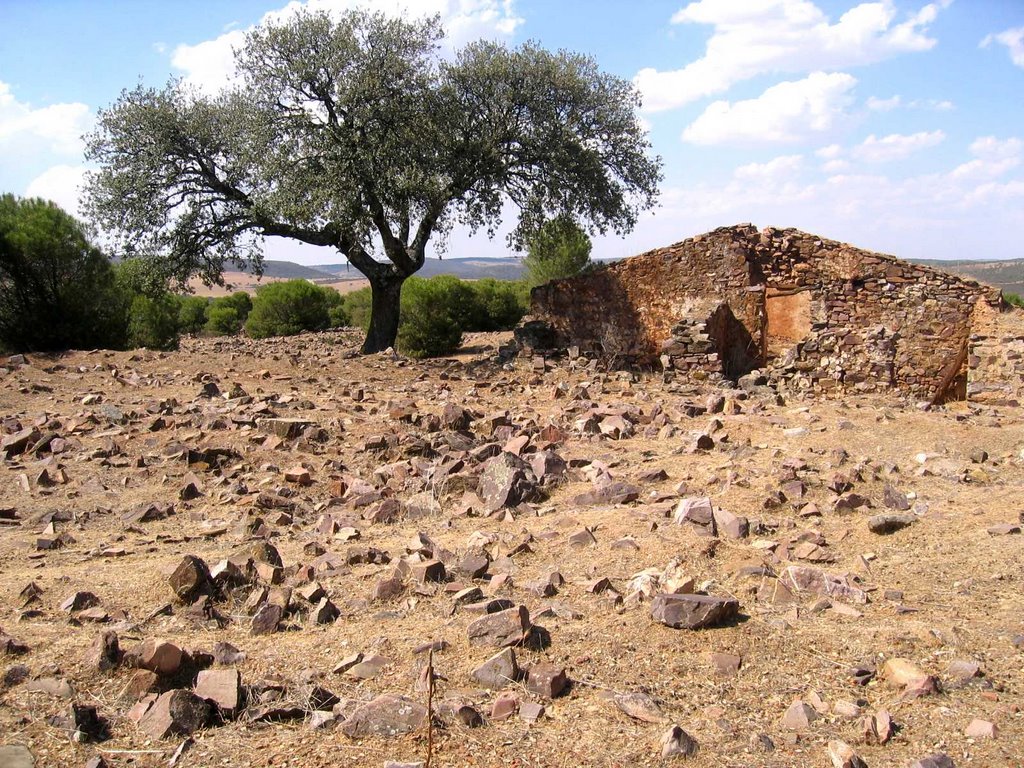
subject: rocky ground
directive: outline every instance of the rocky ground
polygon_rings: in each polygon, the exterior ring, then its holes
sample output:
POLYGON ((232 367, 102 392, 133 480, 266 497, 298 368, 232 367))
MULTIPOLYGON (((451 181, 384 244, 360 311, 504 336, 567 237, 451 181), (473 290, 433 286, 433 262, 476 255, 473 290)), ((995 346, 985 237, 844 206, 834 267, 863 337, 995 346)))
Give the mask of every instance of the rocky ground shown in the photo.
POLYGON ((359 338, 341 332, 270 341, 192 340, 175 353, 80 352, 11 360, 0 372, 3 464, 0 531, 0 766, 379 766, 432 759, 432 766, 964 766, 1021 765, 1024 752, 1024 608, 1020 527, 1024 501, 1024 410, 955 404, 928 412, 896 396, 808 402, 747 382, 738 390, 667 381, 659 374, 602 373, 577 360, 499 362, 500 336, 474 336, 458 359, 418 362, 353 354, 359 338))

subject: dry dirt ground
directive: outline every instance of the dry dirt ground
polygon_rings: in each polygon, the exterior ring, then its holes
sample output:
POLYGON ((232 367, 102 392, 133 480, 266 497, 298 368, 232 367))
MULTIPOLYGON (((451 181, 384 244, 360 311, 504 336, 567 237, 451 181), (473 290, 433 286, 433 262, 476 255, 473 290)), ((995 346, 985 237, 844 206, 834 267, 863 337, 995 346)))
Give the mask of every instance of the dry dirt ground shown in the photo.
MULTIPOLYGON (((189 339, 178 352, 73 352, 0 369, 0 402, 6 434, 32 426, 60 437, 34 454, 13 452, 4 463, 0 521, 0 632, 29 647, 23 655, 0 655, 0 744, 27 746, 39 766, 81 766, 98 755, 110 766, 167 766, 183 736, 154 741, 128 718, 128 664, 102 672, 88 661, 90 647, 103 630, 117 631, 123 651, 158 636, 196 653, 228 641, 246 654, 236 666, 245 684, 301 703, 312 681, 339 696, 344 713, 384 692, 427 701, 416 685, 428 641, 446 641, 434 655, 436 704, 459 692, 483 714, 482 727, 439 721, 433 732, 433 766, 829 766, 828 741, 845 740, 869 766, 897 766, 942 751, 960 766, 1024 765, 1024 550, 1024 536, 989 534, 989 527, 1018 521, 1024 507, 1024 410, 956 404, 926 412, 897 396, 777 402, 772 392, 726 393, 724 413, 701 412, 716 387, 665 381, 661 374, 602 373, 561 359, 542 372, 522 358, 504 367, 494 357, 503 336, 472 336, 458 358, 421 362, 353 356, 358 337, 342 332, 265 341, 189 339), (451 584, 410 585, 388 602, 370 601, 376 583, 391 574, 420 531, 450 563, 483 541, 491 558, 490 577, 474 582, 484 592, 526 606, 550 644, 515 648, 521 666, 546 661, 564 668, 572 685, 560 697, 546 701, 519 683, 508 687, 521 701, 542 703, 547 711, 537 722, 489 717, 497 692, 484 690, 469 675, 497 649, 470 644, 466 628, 477 616, 453 605, 452 589, 473 584, 449 568, 451 584), (333 624, 309 625, 299 596, 276 634, 253 636, 244 604, 254 586, 223 595, 213 606, 223 623, 193 613, 172 594, 167 576, 187 553, 213 564, 252 549, 254 532, 278 547, 287 583, 320 545, 342 561, 314 574, 342 614, 333 624), (471 457, 443 483, 433 473, 464 449, 488 445, 503 413, 512 427, 498 430, 498 443, 523 433, 531 437, 524 458, 547 441, 570 465, 565 479, 528 504, 490 516, 472 495, 480 467, 471 457), (706 593, 740 600, 739 619, 699 630, 674 629, 652 620, 649 600, 630 593, 631 577, 648 568, 660 574, 673 559, 706 593), (773 575, 792 565, 823 569, 868 594, 865 604, 807 593, 782 602, 773 575), (95 706, 110 730, 104 742, 75 743, 53 718, 67 712, 68 700, 30 688, 46 676, 68 681, 79 704, 95 706), (751 523, 747 538, 709 537, 671 517, 680 497, 702 497, 751 523), (433 497, 440 507, 386 523, 367 520, 380 505, 355 506, 369 486, 404 503, 433 497), (938 681, 940 691, 914 699, 881 674, 886 660, 903 657, 938 681), (887 536, 869 532, 867 520, 886 509, 885 485, 907 496, 915 522, 887 536), (270 416, 309 420, 325 433, 276 442, 258 420, 270 416), (700 745, 696 755, 663 760, 658 739, 676 723, 700 745), (387 660, 379 674, 365 681, 331 670, 357 651, 387 660), (614 696, 647 693, 665 719, 650 724, 621 712, 614 696), (429 423, 451 403, 478 416, 461 439, 429 423), (106 622, 88 621, 60 607, 76 590, 95 593, 106 622), (617 480, 639 486, 639 499, 619 504, 579 497, 617 480), (800 732, 787 729, 781 719, 797 699, 813 704, 819 715, 800 732), (896 729, 885 745, 864 736, 863 721, 884 708, 896 729), (344 564, 349 547, 373 547, 390 553, 391 564, 344 564), (125 514, 151 503, 173 505, 173 515, 146 522, 126 522, 125 514), (632 423, 621 440, 588 430, 610 413, 632 423), (317 532, 324 513, 359 531, 358 541, 317 532), (551 597, 528 587, 557 570, 565 581, 551 597), (996 724, 994 740, 964 735, 974 718, 996 724), (980 676, 963 681, 949 669, 957 659, 980 664, 980 676), (741 656, 738 672, 718 671, 711 653, 741 656), (187 463, 210 449, 232 450, 223 463, 187 463), (301 464, 312 484, 289 483, 283 473, 301 464), (806 487, 803 499, 777 495, 794 478, 806 487), (866 686, 855 683, 851 667, 878 669, 866 686), (178 494, 191 478, 203 495, 183 502, 178 494), (64 534, 64 547, 39 550, 39 540, 64 534), (595 541, 575 547, 568 540, 586 527, 595 541), (593 595, 589 583, 603 576, 613 589, 593 595), (710 450, 693 450, 700 432, 713 438, 710 450), (21 596, 31 582, 42 590, 34 601, 21 596), (398 436, 384 451, 373 436, 398 436), (293 509, 266 509, 274 497, 293 509), (211 381, 223 394, 200 396, 211 381)), ((177 766, 375 766, 427 757, 427 727, 396 738, 348 738, 340 725, 313 730, 309 718, 256 723, 245 716, 195 733, 177 766)))

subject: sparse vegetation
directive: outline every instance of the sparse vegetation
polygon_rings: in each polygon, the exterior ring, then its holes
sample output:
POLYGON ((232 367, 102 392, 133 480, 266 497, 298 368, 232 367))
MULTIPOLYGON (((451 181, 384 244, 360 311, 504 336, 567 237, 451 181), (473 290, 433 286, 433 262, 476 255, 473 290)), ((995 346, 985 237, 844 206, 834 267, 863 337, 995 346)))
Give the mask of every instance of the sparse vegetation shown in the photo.
POLYGON ((342 301, 340 295, 332 289, 318 286, 303 280, 293 280, 284 282, 272 283, 258 289, 245 325, 246 334, 254 338, 294 335, 306 331, 323 330, 331 325, 331 309, 340 305, 342 301))
POLYGON ((1004 300, 1009 304, 1016 307, 1020 308, 1024 308, 1024 298, 1017 294, 1011 293, 1004 293, 1004 300))

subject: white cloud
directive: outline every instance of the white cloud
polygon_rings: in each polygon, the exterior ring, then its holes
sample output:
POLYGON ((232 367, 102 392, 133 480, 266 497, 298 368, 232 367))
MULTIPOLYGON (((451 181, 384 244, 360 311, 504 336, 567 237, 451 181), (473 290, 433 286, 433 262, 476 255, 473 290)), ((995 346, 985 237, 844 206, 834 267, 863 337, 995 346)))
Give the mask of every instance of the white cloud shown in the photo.
POLYGON ((685 141, 703 145, 732 144, 789 143, 832 130, 853 100, 851 93, 857 81, 850 74, 817 72, 800 81, 779 83, 767 89, 758 98, 737 102, 715 101, 682 133, 685 141))
MULTIPOLYGON (((266 13, 260 20, 260 24, 279 22, 288 18, 304 7, 336 14, 355 8, 365 8, 396 16, 417 17, 440 14, 448 36, 446 44, 454 47, 482 37, 491 38, 511 35, 524 20, 515 13, 514 0, 307 0, 303 2, 294 0, 280 9, 266 13)), ((234 73, 234 51, 244 43, 246 34, 255 27, 244 29, 233 28, 216 38, 192 45, 182 44, 174 49, 171 59, 173 66, 182 72, 186 83, 209 93, 216 92, 229 82, 234 73)))
POLYGON ((672 23, 711 25, 713 30, 702 57, 677 70, 663 72, 648 67, 637 74, 634 81, 643 94, 645 109, 652 112, 674 108, 704 97, 727 91, 733 84, 766 73, 777 72, 798 73, 844 68, 877 62, 902 53, 929 50, 937 41, 928 35, 928 27, 951 0, 929 3, 900 23, 893 0, 860 3, 844 14, 834 24, 811 0, 698 0, 687 5, 672 16, 672 23))
POLYGON ((981 42, 981 47, 988 47, 992 42, 996 42, 1005 46, 1009 51, 1012 62, 1019 67, 1024 67, 1024 26, 1007 29, 997 34, 991 34, 985 37, 981 42))
POLYGON ((801 154, 780 156, 764 163, 753 163, 740 166, 734 170, 734 178, 742 180, 755 180, 770 181, 791 178, 802 170, 803 158, 801 154))
POLYGON ((32 150, 51 152, 63 155, 78 155, 84 150, 81 137, 90 127, 92 119, 89 107, 81 102, 62 103, 36 108, 15 98, 8 84, 0 81, 0 154, 12 153, 16 150, 21 151, 28 145, 32 150))
POLYGON ((815 151, 815 155, 826 160, 839 157, 843 151, 842 147, 838 144, 830 144, 815 151))
POLYGON ((920 132, 908 135, 900 134, 892 134, 879 138, 873 134, 868 136, 862 143, 853 149, 852 154, 856 159, 871 163, 890 162, 903 159, 916 152, 928 148, 936 146, 944 141, 945 135, 941 129, 929 132, 920 132))
POLYGON ((869 97, 866 103, 867 108, 872 111, 888 112, 898 108, 902 103, 902 99, 900 95, 895 95, 887 99, 883 99, 875 97, 869 97))
POLYGON ((57 165, 50 168, 30 182, 24 194, 28 197, 39 197, 55 202, 67 212, 78 216, 80 199, 86 166, 57 165))
POLYGON ((984 181, 998 178, 1020 165, 1024 143, 1020 139, 1013 137, 1004 140, 991 136, 977 138, 968 149, 975 158, 960 165, 954 169, 951 175, 954 179, 984 181))

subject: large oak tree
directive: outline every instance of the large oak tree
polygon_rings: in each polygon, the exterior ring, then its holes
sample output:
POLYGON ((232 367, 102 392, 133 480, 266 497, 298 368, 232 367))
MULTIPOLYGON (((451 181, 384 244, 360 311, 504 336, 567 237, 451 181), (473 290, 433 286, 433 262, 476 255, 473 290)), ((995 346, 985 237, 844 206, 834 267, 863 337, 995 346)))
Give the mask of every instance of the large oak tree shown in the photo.
POLYGON ((226 262, 260 258, 260 239, 273 235, 336 249, 369 280, 372 291, 371 324, 362 350, 376 352, 395 343, 402 282, 423 266, 428 244, 458 223, 493 235, 508 201, 519 211, 509 244, 519 249, 544 221, 561 214, 575 218, 595 232, 628 232, 640 211, 653 206, 661 173, 637 115, 638 95, 629 81, 601 72, 592 58, 564 51, 553 53, 529 43, 513 49, 491 42, 476 42, 446 59, 439 48, 444 33, 438 18, 413 23, 355 10, 338 17, 305 11, 282 23, 255 29, 236 53, 237 80, 216 96, 203 95, 174 81, 161 90, 138 85, 99 115, 97 130, 89 137, 87 156, 99 166, 87 184, 86 208, 95 223, 114 235, 125 255, 156 255, 181 282, 195 275, 219 283, 226 262))

